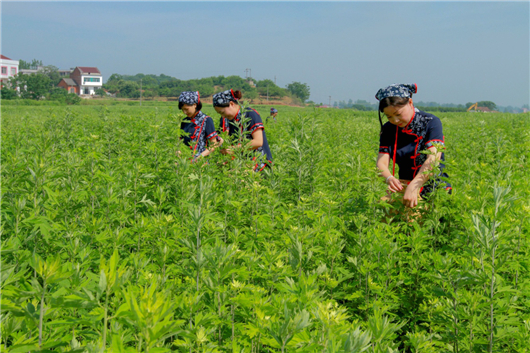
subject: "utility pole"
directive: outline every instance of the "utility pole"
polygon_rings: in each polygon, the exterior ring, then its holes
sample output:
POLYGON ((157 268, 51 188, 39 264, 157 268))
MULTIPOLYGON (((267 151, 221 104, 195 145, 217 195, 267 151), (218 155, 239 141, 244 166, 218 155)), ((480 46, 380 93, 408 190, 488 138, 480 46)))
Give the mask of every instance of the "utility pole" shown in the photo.
POLYGON ((276 85, 276 76, 274 76, 274 82, 276 85))
POLYGON ((267 84, 267 101, 269 101, 269 87, 267 84))
POLYGON ((142 79, 140 79, 140 106, 142 106, 142 79))

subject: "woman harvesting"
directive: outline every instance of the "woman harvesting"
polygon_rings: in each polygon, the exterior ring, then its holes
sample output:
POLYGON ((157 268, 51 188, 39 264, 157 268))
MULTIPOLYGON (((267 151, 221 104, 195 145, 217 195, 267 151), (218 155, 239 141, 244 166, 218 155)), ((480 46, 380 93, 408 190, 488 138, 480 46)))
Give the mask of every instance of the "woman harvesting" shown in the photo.
POLYGON ((270 115, 266 117, 268 118, 266 119, 267 123, 270 117, 271 118, 275 121, 273 122, 277 122, 276 117, 278 114, 278 110, 272 107, 270 109, 270 115))
MULTIPOLYGON (((221 116, 221 128, 223 132, 227 131, 230 137, 242 136, 249 140, 247 144, 248 149, 256 152, 252 159, 257 162, 253 169, 256 171, 261 171, 266 167, 270 167, 272 163, 272 157, 260 115, 254 110, 250 108, 246 108, 245 112, 241 112, 239 101, 242 97, 241 92, 230 89, 223 92, 218 93, 213 96, 213 104, 214 108, 221 116)), ((231 147, 221 150, 222 154, 233 154, 231 147)))
POLYGON ((180 93, 179 100, 179 107, 189 119, 190 123, 182 124, 181 128, 187 133, 182 137, 184 144, 190 147, 193 151, 193 161, 199 158, 208 156, 217 146, 222 144, 223 140, 219 137, 214 125, 213 119, 202 112, 202 104, 200 101, 200 96, 198 91, 194 92, 188 91, 180 93), (211 147, 208 150, 207 146, 211 147))
POLYGON ((413 105, 412 94, 417 92, 416 84, 395 84, 378 90, 376 97, 379 102, 379 117, 381 126, 380 143, 377 166, 388 186, 388 193, 404 192, 403 203, 408 207, 415 207, 418 203, 418 197, 423 197, 433 191, 434 187, 443 183, 447 191, 451 192, 451 186, 447 183, 440 180, 435 176, 448 176, 442 172, 444 165, 439 163, 439 170, 433 170, 433 161, 438 160, 444 160, 444 153, 437 150, 436 145, 444 145, 444 138, 441 121, 438 117, 418 110, 413 105), (394 176, 396 162, 399 167, 399 179, 394 176), (387 117, 388 122, 383 125, 381 118, 381 112, 387 117), (391 174, 389 168, 390 160, 393 160, 393 169, 391 174), (421 153, 428 150, 431 154, 421 153))

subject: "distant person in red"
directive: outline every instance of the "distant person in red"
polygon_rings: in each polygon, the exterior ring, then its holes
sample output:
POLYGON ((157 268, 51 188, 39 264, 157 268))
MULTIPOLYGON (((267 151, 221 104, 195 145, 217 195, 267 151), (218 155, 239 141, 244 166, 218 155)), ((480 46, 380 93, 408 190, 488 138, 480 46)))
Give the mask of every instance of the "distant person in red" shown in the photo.
POLYGON ((444 165, 440 163, 438 170, 433 170, 431 166, 435 160, 445 161, 444 153, 437 150, 436 145, 444 146, 444 138, 441 122, 439 118, 431 114, 423 112, 413 106, 412 94, 417 92, 417 84, 395 84, 378 90, 376 97, 379 102, 379 116, 381 128, 379 152, 377 160, 377 166, 388 187, 387 194, 398 193, 404 193, 403 198, 404 205, 411 208, 417 207, 419 199, 427 197, 436 187, 443 187, 451 193, 451 185, 437 177, 449 177, 443 171, 444 165), (399 179, 395 175, 395 163, 399 165, 399 179), (381 117, 382 112, 389 121, 383 125, 381 117), (393 163, 393 170, 391 174, 389 167, 391 159, 393 163), (429 150, 432 154, 420 153, 429 150))
MULTIPOLYGON (((261 171, 267 167, 271 167, 272 163, 272 157, 261 117, 254 109, 246 108, 245 112, 242 112, 238 101, 243 97, 241 92, 230 89, 213 95, 213 104, 214 108, 221 116, 220 122, 222 131, 227 132, 233 140, 241 136, 246 139, 251 140, 247 144, 249 150, 254 151, 252 158, 257 163, 254 167, 254 171, 261 171)), ((221 150, 222 154, 233 154, 233 150, 229 147, 221 150)))
POLYGON ((278 110, 272 107, 271 107, 270 111, 270 115, 266 117, 266 122, 268 122, 269 118, 271 118, 276 122, 277 122, 276 117, 278 114, 278 110))
POLYGON ((179 97, 179 109, 182 110, 189 120, 188 120, 180 126, 187 133, 182 137, 183 143, 193 151, 193 162, 199 158, 208 156, 215 148, 223 143, 215 128, 212 118, 206 115, 201 111, 202 107, 199 92, 186 91, 181 93, 179 97))

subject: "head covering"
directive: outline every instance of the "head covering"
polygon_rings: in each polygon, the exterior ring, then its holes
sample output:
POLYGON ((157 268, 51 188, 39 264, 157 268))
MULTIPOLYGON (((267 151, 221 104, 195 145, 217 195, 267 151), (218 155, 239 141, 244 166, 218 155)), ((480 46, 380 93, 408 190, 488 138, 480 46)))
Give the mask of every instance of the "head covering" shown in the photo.
POLYGON ((271 107, 270 112, 271 114, 279 112, 278 111, 278 110, 274 108, 271 107))
POLYGON ((181 103, 190 105, 197 104, 200 102, 200 95, 198 91, 185 91, 180 94, 179 98, 179 102, 181 103))
POLYGON ((417 93, 417 86, 414 82, 414 84, 393 84, 385 88, 379 89, 375 96, 377 100, 381 101, 383 99, 389 97, 396 97, 411 98, 413 94, 417 93))
POLYGON ((237 98, 235 98, 234 93, 232 89, 230 89, 213 95, 213 106, 225 106, 231 101, 237 103, 237 98))
MULTIPOLYGON (((380 101, 384 99, 389 97, 393 97, 412 98, 412 94, 417 93, 417 86, 414 82, 414 84, 393 84, 385 88, 379 89, 375 96, 376 99, 380 101)), ((383 125, 381 115, 381 111, 382 110, 378 109, 378 114, 381 128, 380 133, 381 135, 383 130, 383 125)))

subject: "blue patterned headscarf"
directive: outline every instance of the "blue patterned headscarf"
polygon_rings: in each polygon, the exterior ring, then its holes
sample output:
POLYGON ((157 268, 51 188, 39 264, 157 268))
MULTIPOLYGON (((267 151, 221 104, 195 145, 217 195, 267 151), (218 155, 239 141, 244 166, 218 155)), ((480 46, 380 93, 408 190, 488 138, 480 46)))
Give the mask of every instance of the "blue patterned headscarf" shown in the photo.
POLYGON ((185 91, 180 94, 179 98, 179 102, 181 103, 190 105, 197 104, 200 102, 200 95, 198 91, 185 91))
POLYGON ((379 89, 375 96, 377 100, 381 101, 383 99, 389 97, 396 97, 411 98, 413 94, 417 93, 417 84, 393 84, 385 88, 379 89))
POLYGON ((237 99, 235 98, 234 93, 232 89, 230 89, 213 95, 213 106, 225 106, 231 101, 237 103, 237 99))

